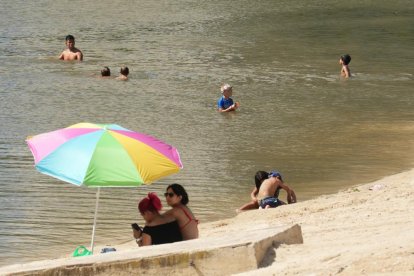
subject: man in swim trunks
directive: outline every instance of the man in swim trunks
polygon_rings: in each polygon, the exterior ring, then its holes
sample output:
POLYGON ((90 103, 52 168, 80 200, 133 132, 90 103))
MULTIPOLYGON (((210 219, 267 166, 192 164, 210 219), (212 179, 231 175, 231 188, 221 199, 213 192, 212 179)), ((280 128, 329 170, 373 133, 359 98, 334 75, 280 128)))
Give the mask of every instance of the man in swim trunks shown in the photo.
POLYGON ((83 54, 79 49, 75 47, 75 38, 71 35, 67 35, 65 39, 66 43, 67 49, 63 51, 59 57, 60 60, 70 61, 75 60, 82 61, 83 59, 83 54))
POLYGON ((285 204, 284 202, 278 199, 279 193, 281 189, 285 190, 287 194, 287 200, 288 204, 296 203, 296 196, 293 190, 284 183, 282 177, 280 173, 276 171, 269 172, 269 178, 264 180, 261 184, 258 192, 257 197, 260 208, 266 209, 272 207, 272 208, 280 206, 285 204))

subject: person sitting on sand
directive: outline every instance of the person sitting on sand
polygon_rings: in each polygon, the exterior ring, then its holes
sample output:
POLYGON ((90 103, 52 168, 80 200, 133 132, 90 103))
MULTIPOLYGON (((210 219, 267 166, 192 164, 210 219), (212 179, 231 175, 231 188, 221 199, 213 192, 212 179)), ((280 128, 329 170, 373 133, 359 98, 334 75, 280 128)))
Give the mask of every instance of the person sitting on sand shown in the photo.
POLYGON ((218 100, 217 104, 219 113, 220 112, 225 112, 234 111, 238 108, 240 104, 238 102, 234 103, 232 97, 231 99, 232 93, 232 86, 231 86, 228 84, 224 84, 225 85, 222 85, 220 91, 221 89, 222 97, 218 100))
POLYGON ((180 227, 181 233, 183 237, 183 240, 187 240, 194 239, 198 238, 199 233, 198 228, 198 221, 190 210, 187 205, 189 201, 188 195, 184 187, 179 184, 174 183, 167 187, 165 195, 167 204, 173 208, 162 215, 169 216, 176 219, 180 227))
POLYGON ((261 185, 264 180, 268 179, 269 175, 268 172, 262 171, 257 171, 254 177, 255 182, 255 186, 250 195, 252 200, 248 203, 245 204, 235 211, 238 212, 245 211, 247 210, 258 209, 259 207, 257 196, 258 193, 261 185))
MULTIPOLYGON (((270 188, 268 187, 263 190, 262 188, 262 199, 273 193, 270 192, 274 190, 273 195, 269 201, 277 201, 278 205, 273 207, 286 204, 286 203, 278 199, 279 195, 280 189, 284 189, 288 194, 288 203, 292 203, 296 202, 296 197, 295 192, 283 183, 282 176, 279 172, 273 171, 269 173, 264 171, 257 171, 254 177, 254 180, 256 185, 250 195, 253 200, 245 204, 235 211, 239 213, 243 211, 256 209, 261 208, 259 199, 259 194, 262 184, 271 178, 277 178, 270 181, 271 185, 267 182, 266 182, 266 186, 270 186, 270 188), (287 191, 290 190, 290 192, 287 191)), ((273 203, 268 206, 272 207, 271 205, 277 205, 273 203)), ((262 208, 266 208, 266 205, 263 207, 262 208)))
POLYGON ((351 60, 351 56, 348 54, 346 54, 341 56, 339 62, 342 66, 341 71, 341 76, 347 78, 351 77, 351 73, 348 64, 349 66, 349 64, 351 60))
POLYGON ((269 172, 269 178, 264 180, 261 185, 258 192, 257 197, 260 208, 265 209, 271 207, 273 208, 282 205, 286 204, 286 203, 278 199, 279 193, 281 189, 285 190, 287 194, 287 200, 288 204, 296 203, 296 196, 293 190, 284 183, 282 177, 280 173, 276 171, 269 172))
POLYGON ((111 73, 109 67, 106 67, 105 65, 101 71, 101 77, 110 77, 111 75, 111 73))
MULTIPOLYGON (((145 225, 142 230, 141 241, 137 240, 137 243, 141 246, 170 243, 181 241, 183 240, 179 225, 178 224, 174 217, 161 215, 159 212, 162 208, 162 203, 158 196, 154 193, 148 193, 148 196, 143 199, 139 202, 138 207, 140 213, 145 221, 145 225)), ((134 230, 134 238, 138 238, 134 230)))
POLYGON ((83 59, 83 54, 79 49, 75 47, 75 40, 74 36, 70 35, 67 35, 65 39, 65 43, 67 47, 68 48, 64 50, 59 57, 60 60, 70 61, 75 60, 82 61, 83 59))
POLYGON ((125 66, 126 67, 121 67, 120 71, 120 75, 115 79, 119 80, 124 80, 124 81, 128 80, 129 70, 129 68, 125 66))

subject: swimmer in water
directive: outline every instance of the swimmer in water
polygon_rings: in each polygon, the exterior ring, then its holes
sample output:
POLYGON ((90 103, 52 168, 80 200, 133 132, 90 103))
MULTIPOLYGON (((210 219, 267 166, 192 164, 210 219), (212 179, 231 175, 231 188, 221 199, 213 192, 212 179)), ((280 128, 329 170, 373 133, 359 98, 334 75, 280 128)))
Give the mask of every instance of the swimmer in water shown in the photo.
POLYGON ((66 43, 67 49, 64 50, 59 57, 60 60, 68 61, 79 60, 77 61, 82 61, 83 59, 83 54, 79 49, 75 47, 75 38, 71 35, 67 35, 65 39, 66 43))
POLYGON ((342 66, 341 71, 341 76, 347 78, 351 77, 351 73, 348 64, 349 66, 349 64, 351 60, 351 56, 348 54, 346 54, 341 56, 339 62, 342 66))

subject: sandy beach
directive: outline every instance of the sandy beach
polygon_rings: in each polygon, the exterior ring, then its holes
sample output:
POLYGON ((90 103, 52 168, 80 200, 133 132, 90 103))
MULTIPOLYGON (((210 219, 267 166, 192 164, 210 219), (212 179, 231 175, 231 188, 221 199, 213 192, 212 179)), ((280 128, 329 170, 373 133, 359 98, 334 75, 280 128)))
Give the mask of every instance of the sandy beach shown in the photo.
POLYGON ((269 266, 246 272, 241 275, 307 275, 311 274, 318 275, 366 275, 387 273, 397 275, 414 275, 414 169, 406 172, 386 177, 375 182, 358 185, 331 195, 324 195, 314 199, 273 209, 248 211, 238 214, 233 218, 200 225, 201 238, 216 235, 225 235, 234 231, 244 231, 256 225, 265 225, 269 227, 283 224, 290 225, 298 223, 302 228, 304 244, 290 245, 281 245, 275 252, 276 258, 267 262, 269 266))
POLYGON ((302 228, 304 243, 299 245, 281 245, 276 251, 276 258, 270 266, 246 273, 241 275, 310 275, 370 275, 375 274, 414 275, 414 170, 405 172, 384 178, 375 182, 356 186, 332 195, 326 195, 307 201, 277 209, 261 210, 241 214, 233 220, 236 227, 241 227, 250 223, 286 224, 299 223, 302 228))
MULTIPOLYGON (((256 269, 242 272, 236 275, 374 275, 414 275, 414 222, 413 218, 414 210, 414 168, 412 170, 383 178, 375 182, 358 185, 334 194, 321 196, 312 200, 305 201, 273 209, 248 211, 241 213, 230 219, 200 224, 201 239, 216 237, 224 238, 229 237, 236 232, 241 233, 250 231, 253 227, 264 229, 282 225, 290 225, 299 224, 302 230, 303 244, 282 244, 274 249, 264 257, 265 261, 256 269)), ((127 252, 131 250, 136 251, 136 245, 132 241, 124 244, 115 246, 118 251, 127 252)), ((239 257, 233 260, 237 264, 239 257)), ((108 254, 102 254, 102 259, 108 254)), ((6 271, 2 268, 0 274, 6 271)))

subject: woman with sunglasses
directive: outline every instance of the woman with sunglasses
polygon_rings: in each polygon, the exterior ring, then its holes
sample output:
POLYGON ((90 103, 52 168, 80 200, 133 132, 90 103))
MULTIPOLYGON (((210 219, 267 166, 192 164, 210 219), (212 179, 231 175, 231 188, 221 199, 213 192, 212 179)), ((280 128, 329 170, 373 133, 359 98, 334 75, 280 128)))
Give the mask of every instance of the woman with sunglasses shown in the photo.
POLYGON ((171 243, 183 240, 181 232, 177 221, 174 217, 161 215, 159 212, 162 208, 161 200, 159 198, 155 193, 149 193, 148 196, 141 200, 138 205, 138 209, 145 221, 145 227, 143 228, 141 238, 137 239, 137 243, 141 246, 160 244, 171 243))
POLYGON ((176 219, 179 225, 183 239, 183 240, 187 240, 194 239, 198 238, 199 233, 198 228, 198 220, 194 216, 190 209, 187 207, 188 201, 189 203, 188 195, 185 189, 179 184, 174 183, 167 187, 165 195, 167 203, 172 209, 164 213, 164 215, 172 218, 176 219))

